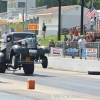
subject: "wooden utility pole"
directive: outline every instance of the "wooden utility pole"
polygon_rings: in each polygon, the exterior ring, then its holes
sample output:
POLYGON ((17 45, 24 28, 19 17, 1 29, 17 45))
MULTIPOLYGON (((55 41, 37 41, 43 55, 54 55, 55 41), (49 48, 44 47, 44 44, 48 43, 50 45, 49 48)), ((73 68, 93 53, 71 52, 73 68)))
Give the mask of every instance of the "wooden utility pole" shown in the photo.
POLYGON ((84 0, 82 0, 81 5, 81 35, 83 35, 83 26, 84 14, 84 0))
POLYGON ((61 31, 61 0, 58 0, 59 4, 59 8, 58 21, 58 41, 60 41, 61 37, 60 39, 61 31))
POLYGON ((24 9, 23 11, 23 33, 24 31, 24 9))

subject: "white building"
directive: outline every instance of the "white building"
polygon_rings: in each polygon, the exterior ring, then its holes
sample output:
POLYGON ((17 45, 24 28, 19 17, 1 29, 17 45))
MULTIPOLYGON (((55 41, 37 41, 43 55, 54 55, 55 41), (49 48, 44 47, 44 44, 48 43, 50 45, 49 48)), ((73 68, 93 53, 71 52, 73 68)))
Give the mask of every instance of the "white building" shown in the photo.
MULTIPOLYGON (((41 35, 42 31, 42 24, 45 23, 47 27, 46 35, 57 35, 58 31, 58 7, 51 7, 53 8, 49 8, 38 12, 36 14, 39 18, 39 33, 37 34, 41 35)), ((69 28, 78 27, 76 28, 80 27, 81 19, 81 6, 77 5, 73 5, 71 6, 62 6, 61 9, 61 28, 69 28)), ((84 24, 87 24, 88 22, 88 20, 85 16, 86 14, 89 10, 90 9, 84 8, 84 24)), ((88 27, 89 29, 89 24, 85 27, 88 27)))
POLYGON ((3 1, 7 1, 7 12, 11 11, 15 11, 22 10, 26 7, 28 8, 26 9, 35 8, 36 6, 36 0, 1 0, 3 1), (27 2, 27 6, 26 4, 27 2))
POLYGON ((97 10, 99 17, 100 15, 100 10, 97 10))

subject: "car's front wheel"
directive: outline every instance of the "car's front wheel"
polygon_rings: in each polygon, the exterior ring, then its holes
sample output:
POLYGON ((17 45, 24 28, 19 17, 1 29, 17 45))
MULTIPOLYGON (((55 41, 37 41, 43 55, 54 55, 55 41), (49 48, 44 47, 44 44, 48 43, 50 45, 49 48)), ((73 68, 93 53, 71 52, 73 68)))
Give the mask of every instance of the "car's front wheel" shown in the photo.
POLYGON ((11 64, 14 69, 17 69, 18 67, 18 57, 17 56, 13 56, 12 59, 12 64, 11 64))
POLYGON ((42 66, 43 68, 47 68, 48 64, 48 60, 46 56, 43 56, 42 59, 42 66))
POLYGON ((34 72, 34 64, 23 64, 23 69, 25 74, 33 74, 34 72))

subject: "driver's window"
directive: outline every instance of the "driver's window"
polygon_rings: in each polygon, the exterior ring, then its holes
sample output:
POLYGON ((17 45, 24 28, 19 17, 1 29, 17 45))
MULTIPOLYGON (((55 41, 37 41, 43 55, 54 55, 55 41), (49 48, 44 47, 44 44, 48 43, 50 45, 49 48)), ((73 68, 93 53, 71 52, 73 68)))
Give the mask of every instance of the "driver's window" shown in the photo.
POLYGON ((7 42, 11 42, 12 40, 12 36, 7 36, 7 42))

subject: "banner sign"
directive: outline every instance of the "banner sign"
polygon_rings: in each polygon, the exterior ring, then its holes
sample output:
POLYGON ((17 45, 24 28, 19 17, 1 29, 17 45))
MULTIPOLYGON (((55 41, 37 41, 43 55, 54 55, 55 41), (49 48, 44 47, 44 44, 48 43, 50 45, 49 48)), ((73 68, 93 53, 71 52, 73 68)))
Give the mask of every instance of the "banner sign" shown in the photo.
POLYGON ((79 49, 75 48, 68 48, 66 51, 66 55, 71 56, 79 56, 79 49))
POLYGON ((51 51, 50 54, 60 56, 64 55, 63 54, 63 49, 59 48, 55 48, 51 47, 51 51))
POLYGON ((39 29, 39 25, 37 24, 28 24, 28 30, 38 30, 39 29))
POLYGON ((97 57, 97 48, 83 48, 82 51, 82 57, 97 57))
POLYGON ((86 51, 87 57, 97 57, 97 48, 87 48, 86 51))

